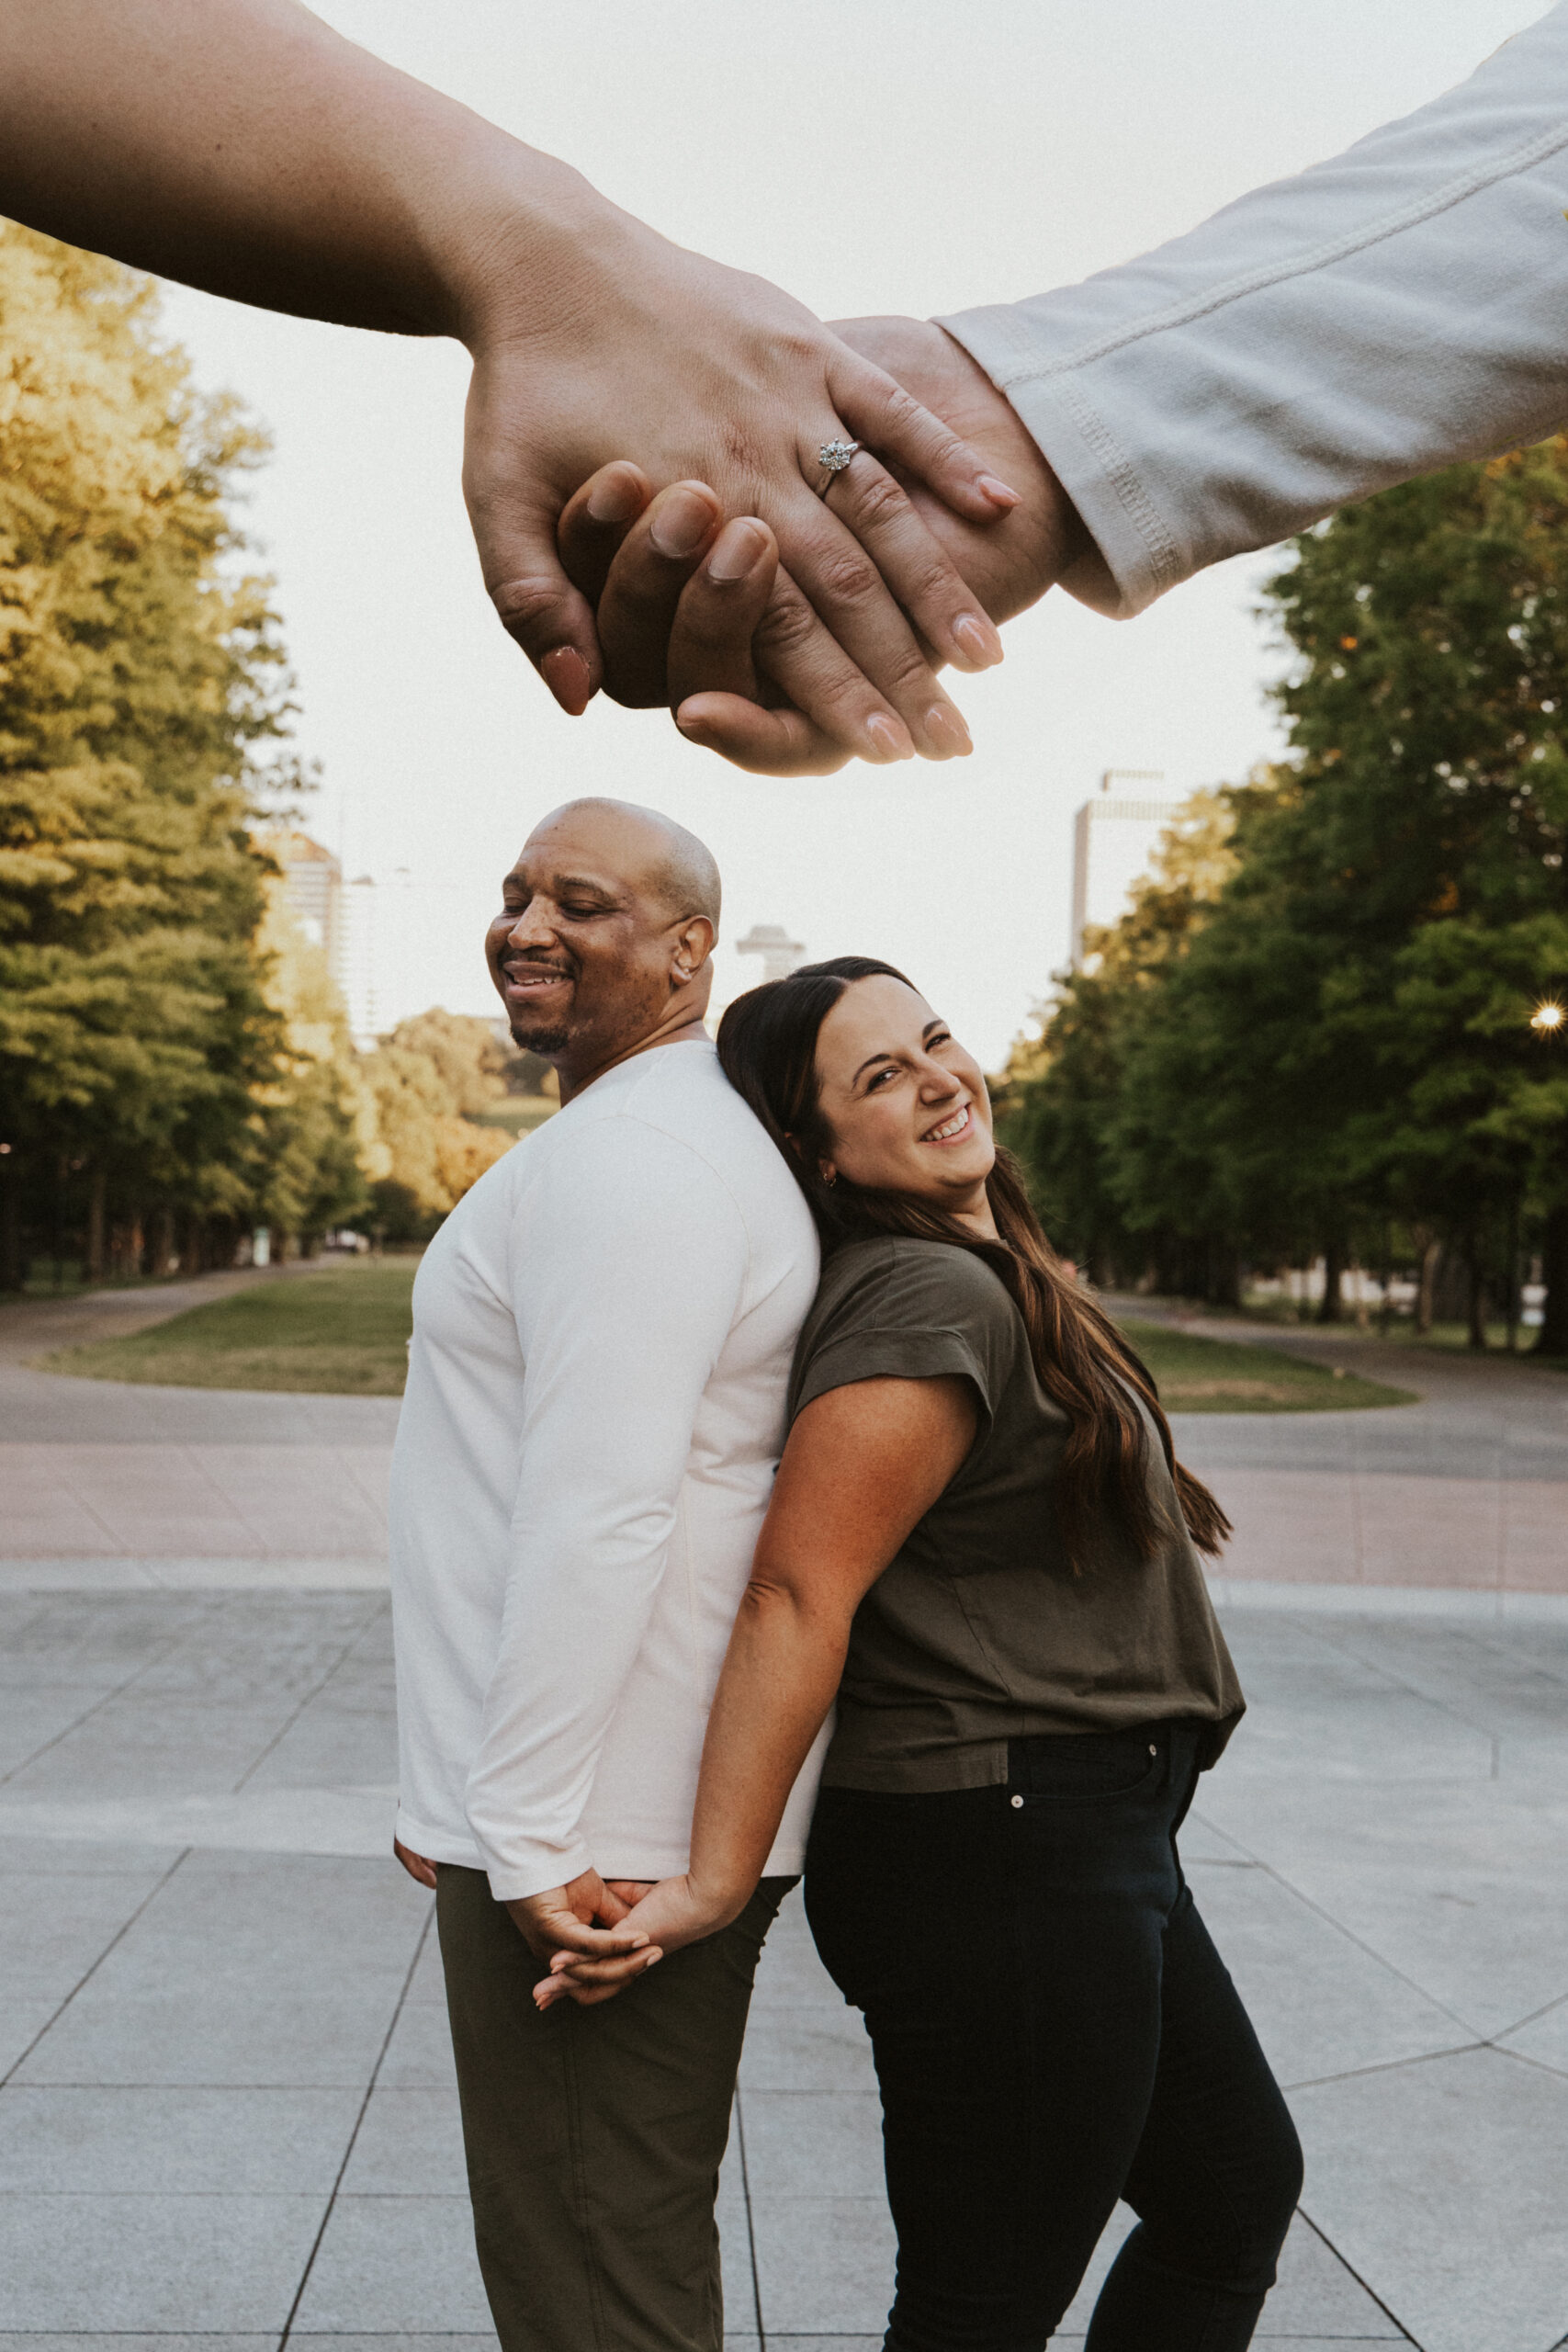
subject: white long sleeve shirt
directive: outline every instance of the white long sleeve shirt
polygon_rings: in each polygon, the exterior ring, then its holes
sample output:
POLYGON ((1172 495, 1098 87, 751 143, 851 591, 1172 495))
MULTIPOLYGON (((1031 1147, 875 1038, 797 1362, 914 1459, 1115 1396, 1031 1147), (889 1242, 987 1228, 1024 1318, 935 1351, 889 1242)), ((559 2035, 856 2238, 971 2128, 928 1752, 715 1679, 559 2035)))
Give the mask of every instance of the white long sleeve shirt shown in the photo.
POLYGON ((1287 537, 1346 502, 1445 464, 1539 441, 1568 420, 1568 10, 1562 4, 1504 46, 1462 85, 1307 172, 1254 191, 1189 233, 1125 266, 1015 305, 980 308, 942 321, 1006 393, 1072 498, 1113 576, 1114 592, 1078 591, 1106 612, 1129 616, 1203 566, 1287 537))
MULTIPOLYGON (((658 1048, 614 1069, 487 1171, 439 1229, 416 1278, 410 1372, 392 1464, 392 1578, 400 1734, 400 1838, 425 1857, 486 1870, 497 1898, 522 1897, 565 1883, 592 1864, 606 1877, 657 1878, 685 1869, 705 1724, 784 1442, 786 1385, 795 1338, 816 1289, 818 1248, 804 1200, 772 1141, 723 1077, 713 1047, 701 1040, 658 1048)), ((822 1743, 798 1782, 767 1871, 799 1871, 822 1743)))

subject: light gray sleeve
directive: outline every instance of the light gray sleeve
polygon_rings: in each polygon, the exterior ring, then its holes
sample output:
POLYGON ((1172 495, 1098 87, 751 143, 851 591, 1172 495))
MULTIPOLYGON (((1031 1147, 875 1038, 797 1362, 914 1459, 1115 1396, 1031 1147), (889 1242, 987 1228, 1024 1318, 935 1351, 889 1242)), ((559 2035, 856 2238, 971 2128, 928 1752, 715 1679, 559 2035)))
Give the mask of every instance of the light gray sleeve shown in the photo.
POLYGON ((941 321, 1004 390, 1072 497, 1106 561, 1115 590, 1084 594, 1109 614, 1126 617, 1190 574, 1225 557, 1274 543, 1345 503, 1430 469, 1544 438, 1568 417, 1568 0, 1506 44, 1461 86, 1303 175, 1256 190, 1188 234, 1123 266, 1015 305, 982 308, 941 321))

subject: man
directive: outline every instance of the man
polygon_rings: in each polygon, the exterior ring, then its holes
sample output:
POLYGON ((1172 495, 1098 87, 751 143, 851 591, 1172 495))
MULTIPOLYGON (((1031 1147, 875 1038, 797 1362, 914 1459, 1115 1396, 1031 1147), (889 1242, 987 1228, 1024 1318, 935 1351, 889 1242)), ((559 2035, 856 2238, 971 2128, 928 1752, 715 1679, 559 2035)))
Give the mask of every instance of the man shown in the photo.
POLYGON ((628 1999, 539 2013, 530 1995, 565 1927, 618 1920, 643 1883, 684 1867, 705 1723, 783 1442, 785 1386, 795 1337, 815 1289, 818 1257, 810 1216, 776 1149, 725 1080, 703 1027, 721 897, 712 856, 687 831, 646 808, 585 799, 544 820, 507 876, 486 951, 515 1040, 557 1068, 563 1109, 487 1172, 446 1222, 422 1263, 392 1481, 392 1569, 400 1747, 398 1851, 415 1876, 434 1884, 480 2265, 505 2352, 722 2352, 722 2317, 714 2200, 756 1960, 770 1921, 802 1860, 816 1766, 804 1774, 761 1887, 732 1929, 660 1962, 628 1999))

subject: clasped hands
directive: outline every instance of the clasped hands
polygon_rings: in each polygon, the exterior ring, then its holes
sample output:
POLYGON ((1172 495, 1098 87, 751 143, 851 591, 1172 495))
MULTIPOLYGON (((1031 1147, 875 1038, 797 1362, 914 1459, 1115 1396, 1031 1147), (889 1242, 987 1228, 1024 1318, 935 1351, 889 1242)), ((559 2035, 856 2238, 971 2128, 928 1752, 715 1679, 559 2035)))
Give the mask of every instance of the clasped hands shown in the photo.
POLYGON ((954 757, 971 748, 964 719, 935 681, 944 661, 979 671, 1002 658, 995 624, 1027 607, 1058 579, 1100 561, 1057 481, 1008 401, 955 341, 933 323, 892 318, 838 322, 832 333, 893 379, 981 461, 987 480, 1017 492, 1011 504, 993 496, 986 512, 961 514, 895 457, 869 452, 828 482, 826 504, 859 543, 860 555, 833 568, 839 605, 819 612, 784 569, 776 535, 761 516, 727 512, 716 490, 691 479, 656 492, 647 473, 627 459, 603 465, 570 496, 557 526, 559 561, 593 615, 604 690, 630 707, 669 707, 685 737, 751 772, 777 775, 830 774, 851 758, 954 757))
POLYGON ((658 1962, 667 1952, 713 1934, 739 1914, 745 1902, 700 1889, 690 1872, 658 1882, 604 1881, 592 1870, 563 1886, 505 1905, 528 1948, 549 1971, 535 1986, 534 2000, 541 2011, 568 1997, 581 2006, 594 2006, 610 1999, 658 1962))

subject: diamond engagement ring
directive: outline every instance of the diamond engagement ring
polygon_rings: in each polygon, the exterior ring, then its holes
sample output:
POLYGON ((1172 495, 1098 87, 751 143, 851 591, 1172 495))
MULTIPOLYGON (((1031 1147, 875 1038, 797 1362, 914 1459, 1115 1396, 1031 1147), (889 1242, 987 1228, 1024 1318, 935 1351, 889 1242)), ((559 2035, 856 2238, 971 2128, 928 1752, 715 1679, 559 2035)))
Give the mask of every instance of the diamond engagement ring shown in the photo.
POLYGON ((820 446, 818 461, 830 474, 835 474, 846 469, 862 446, 857 442, 833 438, 820 446))

